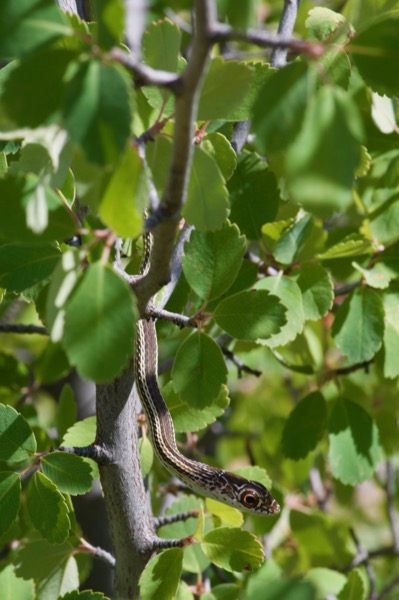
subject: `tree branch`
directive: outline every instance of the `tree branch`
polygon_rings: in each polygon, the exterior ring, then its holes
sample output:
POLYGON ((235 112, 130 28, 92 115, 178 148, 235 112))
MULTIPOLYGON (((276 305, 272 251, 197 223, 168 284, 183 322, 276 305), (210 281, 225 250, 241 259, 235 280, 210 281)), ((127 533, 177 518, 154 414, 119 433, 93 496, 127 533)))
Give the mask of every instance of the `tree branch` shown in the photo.
MULTIPOLYGON (((284 7, 278 30, 278 34, 285 36, 291 36, 294 28, 300 3, 300 0, 285 0, 284 7)), ((273 50, 271 57, 271 65, 278 69, 282 68, 287 63, 287 48, 278 47, 273 50)))
POLYGON ((0 333, 10 333, 27 334, 31 334, 48 335, 47 331, 44 327, 40 326, 33 325, 15 324, 8 324, 2 323, 0 326, 0 333))
POLYGON ((172 524, 177 522, 184 521, 189 519, 198 517, 199 509, 194 509, 186 512, 171 515, 167 515, 158 517, 159 518, 154 519, 154 525, 156 529, 157 529, 165 525, 172 524))

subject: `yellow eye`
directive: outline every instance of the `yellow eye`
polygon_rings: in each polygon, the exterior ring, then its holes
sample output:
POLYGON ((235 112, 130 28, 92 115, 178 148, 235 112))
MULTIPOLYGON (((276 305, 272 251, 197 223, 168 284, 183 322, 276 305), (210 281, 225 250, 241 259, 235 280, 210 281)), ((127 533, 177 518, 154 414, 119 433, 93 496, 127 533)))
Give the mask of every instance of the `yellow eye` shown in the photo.
POLYGON ((255 507, 258 503, 259 499, 257 495, 251 492, 246 492, 241 500, 246 507, 251 508, 255 507))

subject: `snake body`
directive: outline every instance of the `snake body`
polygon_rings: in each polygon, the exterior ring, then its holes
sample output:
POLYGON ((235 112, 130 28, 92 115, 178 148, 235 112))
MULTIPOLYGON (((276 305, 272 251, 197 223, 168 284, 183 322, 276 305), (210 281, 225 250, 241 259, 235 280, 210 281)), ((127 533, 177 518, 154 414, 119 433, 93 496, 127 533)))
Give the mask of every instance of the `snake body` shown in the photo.
MULTIPOLYGON (((222 502, 247 513, 269 515, 277 514, 280 510, 278 503, 261 483, 249 480, 227 471, 185 457, 177 448, 174 426, 171 416, 160 391, 157 372, 158 354, 155 320, 140 319, 137 323, 135 355, 135 379, 142 406, 147 418, 153 448, 159 459, 167 469, 196 493, 222 502)), ((144 276, 148 271, 151 257, 152 237, 148 232, 144 237, 144 253, 140 273, 144 276)))

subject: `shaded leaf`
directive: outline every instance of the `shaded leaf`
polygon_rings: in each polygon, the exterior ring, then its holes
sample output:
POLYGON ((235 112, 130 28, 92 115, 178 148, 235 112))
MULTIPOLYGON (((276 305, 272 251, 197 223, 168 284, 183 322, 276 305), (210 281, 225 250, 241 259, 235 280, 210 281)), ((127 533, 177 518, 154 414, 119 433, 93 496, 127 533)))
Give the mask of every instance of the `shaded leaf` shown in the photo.
POLYGON ((193 332, 178 349, 172 371, 173 388, 189 404, 195 408, 202 408, 210 405, 220 392, 221 385, 227 382, 227 370, 220 347, 207 334, 200 332, 193 332))
POLYGON ((319 441, 323 436, 327 419, 327 407, 324 398, 320 392, 313 392, 301 400, 295 407, 289 416, 284 429, 282 441, 284 454, 288 457, 297 460, 301 458, 305 458, 309 452, 315 449, 319 441))
POLYGON ((72 545, 68 542, 61 544, 53 544, 46 540, 39 540, 37 541, 30 541, 18 549, 15 561, 16 569, 16 574, 26 580, 33 579, 43 579, 48 576, 53 572, 64 562, 68 559, 74 549, 72 545))
POLYGON ((3 472, 5 473, 0 473, 0 530, 1 534, 6 532, 16 518, 19 510, 21 486, 19 475, 16 473, 3 472))
POLYGON ((0 246, 0 286, 14 292, 20 292, 42 281, 50 276, 60 256, 60 252, 58 248, 52 245, 29 245, 11 243, 0 246))
POLYGON ((93 479, 90 466, 80 457, 76 455, 59 452, 54 452, 48 454, 42 458, 41 463, 43 473, 56 485, 61 492, 73 495, 83 494, 90 490, 93 479))
POLYGON ((185 242, 184 254, 182 264, 185 276, 192 289, 203 299, 211 300, 220 296, 231 286, 239 271, 245 249, 245 238, 241 236, 238 227, 227 222, 221 229, 215 232, 204 232, 192 231, 189 242, 185 242))
POLYGON ((372 477, 381 455, 378 439, 378 429, 369 414, 359 405, 347 399, 342 399, 335 403, 328 425, 330 446, 329 451, 329 461, 333 476, 346 485, 355 485, 372 477))
POLYGON ((90 266, 86 271, 78 288, 66 305, 65 320, 65 327, 63 343, 71 364, 75 365, 82 376, 99 382, 109 381, 119 374, 133 351, 134 328, 136 313, 133 296, 126 282, 119 277, 109 266, 98 262, 90 266))
POLYGON ((265 290, 253 290, 249 291, 243 291, 228 297, 220 302, 214 312, 215 322, 229 334, 238 339, 254 341, 258 339, 267 339, 279 332, 281 328, 286 322, 286 309, 275 297, 265 290))
POLYGON ((183 552, 182 548, 172 548, 166 550, 155 556, 149 561, 143 571, 139 581, 142 600, 158 600, 161 596, 163 600, 173 600, 179 583, 182 568, 183 552))
POLYGON ((317 320, 324 316, 332 307, 334 296, 333 282, 328 272, 320 265, 316 263, 311 265, 305 265, 300 268, 296 281, 302 293, 302 298, 305 320, 317 320))
POLYGON ((62 495, 54 484, 41 472, 36 472, 33 476, 28 487, 26 505, 30 519, 35 528, 50 542, 58 544, 63 543, 69 535, 70 525, 70 521, 68 515, 68 507, 62 495))
POLYGON ((23 416, 10 406, 5 406, 0 403, 0 460, 15 462, 19 462, 31 458, 36 451, 36 442, 35 437, 29 425, 23 416))
POLYGON ((251 571, 260 567, 264 559, 264 554, 261 545, 255 536, 249 532, 234 528, 226 527, 220 527, 209 532, 205 535, 201 546, 204 552, 213 563, 222 568, 232 572, 237 571, 251 571))

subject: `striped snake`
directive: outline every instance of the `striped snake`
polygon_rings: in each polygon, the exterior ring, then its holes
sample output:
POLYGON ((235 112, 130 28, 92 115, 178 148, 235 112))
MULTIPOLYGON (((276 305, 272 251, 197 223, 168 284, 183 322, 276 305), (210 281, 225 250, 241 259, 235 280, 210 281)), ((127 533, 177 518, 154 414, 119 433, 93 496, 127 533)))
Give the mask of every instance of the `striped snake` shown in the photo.
MULTIPOLYGON (((150 431, 150 436, 154 450, 164 466, 196 493, 224 503, 247 513, 262 515, 274 515, 280 511, 280 507, 270 493, 261 483, 248 480, 238 475, 189 459, 180 453, 177 447, 174 428, 171 416, 159 389, 157 372, 158 354, 155 320, 140 319, 137 323, 135 354, 135 379, 142 406, 146 415, 150 431)), ((152 236, 149 232, 144 237, 144 252, 139 274, 143 276, 148 272, 151 256, 152 236)))

